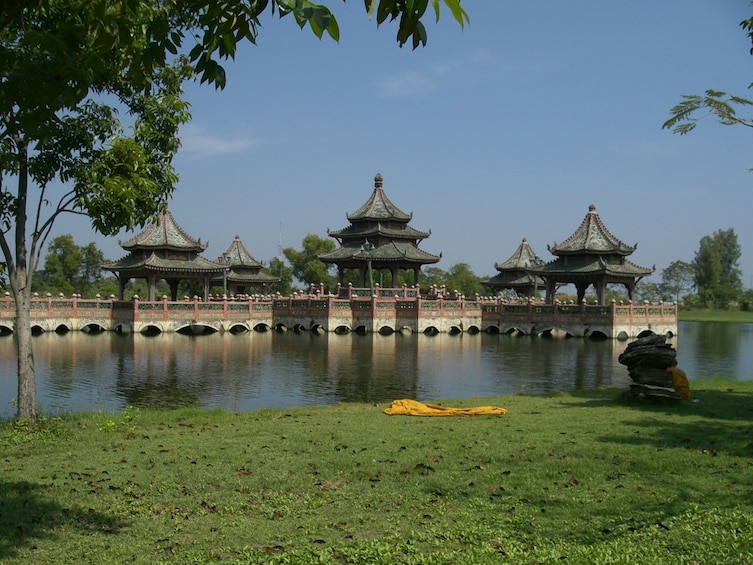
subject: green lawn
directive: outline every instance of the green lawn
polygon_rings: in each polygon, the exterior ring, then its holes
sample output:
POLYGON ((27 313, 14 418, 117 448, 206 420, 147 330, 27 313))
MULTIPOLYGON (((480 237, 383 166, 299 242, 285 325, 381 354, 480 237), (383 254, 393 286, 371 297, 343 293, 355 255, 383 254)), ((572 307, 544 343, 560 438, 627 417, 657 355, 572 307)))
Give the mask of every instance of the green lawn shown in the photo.
POLYGON ((737 310, 733 311, 729 310, 707 310, 703 309, 685 310, 681 309, 678 313, 678 317, 680 321, 726 322, 749 323, 753 323, 753 312, 746 312, 737 310))
POLYGON ((94 413, 44 420, 34 434, 15 422, 0 422, 0 563, 295 563, 374 564, 625 563, 753 563, 753 383, 718 379, 690 384, 696 401, 659 404, 627 401, 617 389, 542 396, 512 396, 443 403, 458 406, 492 404, 508 408, 505 416, 425 418, 383 415, 384 405, 349 404, 333 407, 236 413, 213 410, 142 411, 131 409, 116 415, 94 413))

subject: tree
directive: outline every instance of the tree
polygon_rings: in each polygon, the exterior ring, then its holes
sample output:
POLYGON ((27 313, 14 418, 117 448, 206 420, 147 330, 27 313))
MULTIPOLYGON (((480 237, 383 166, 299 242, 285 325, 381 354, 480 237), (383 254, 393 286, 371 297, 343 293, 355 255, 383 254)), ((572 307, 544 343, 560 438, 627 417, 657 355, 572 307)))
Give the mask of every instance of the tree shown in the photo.
MULTIPOLYGON (((737 115, 737 109, 750 110, 753 105, 753 101, 746 98, 711 89, 707 89, 703 95, 682 95, 682 101, 670 110, 671 117, 663 123, 663 129, 670 129, 675 133, 682 135, 686 134, 693 130, 701 120, 709 116, 715 116, 718 122, 724 125, 740 125, 753 128, 753 117, 741 117, 737 115)), ((753 42, 753 18, 741 21, 740 26, 746 31, 749 37, 753 42)), ((753 47, 750 52, 753 54, 753 47)), ((753 87, 753 83, 749 87, 753 87)))
POLYGON ((45 265, 41 274, 47 288, 41 289, 55 294, 60 293, 70 295, 77 291, 78 282, 81 278, 80 273, 83 257, 83 253, 81 249, 75 242, 72 235, 66 234, 52 239, 48 246, 48 252, 45 258, 45 265))
POLYGON ((665 292, 673 297, 676 302, 680 303, 680 294, 685 293, 691 290, 695 287, 695 271, 693 265, 683 261, 675 260, 666 268, 661 271, 662 283, 662 287, 665 292))
POLYGON ((85 297, 90 298, 99 290, 93 290, 104 279, 101 265, 104 261, 104 255, 93 242, 83 246, 76 245, 72 235, 66 234, 52 239, 48 245, 43 268, 34 278, 32 288, 39 293, 49 292, 53 294, 62 293, 66 295, 78 293, 85 297))
POLYGON ((488 290, 481 285, 479 277, 473 272, 467 263, 457 263, 448 270, 445 282, 448 291, 453 292, 457 291, 468 298, 475 297, 476 294, 482 295, 488 290))
MULTIPOLYGON (((94 229, 106 235, 143 225, 153 218, 173 191, 177 176, 170 163, 179 146, 178 127, 190 118, 181 94, 181 83, 195 73, 201 80, 222 89, 227 81, 219 60, 233 58, 241 41, 255 42, 260 26, 259 15, 269 10, 283 17, 291 14, 301 29, 307 25, 320 38, 325 32, 337 41, 340 29, 327 7, 304 0, 248 0, 234 3, 217 0, 152 1, 140 0, 9 0, 0 4, 0 244, 16 306, 18 369, 17 418, 36 423, 36 392, 30 335, 30 289, 41 251, 57 217, 65 212, 89 216, 94 229), (118 110, 124 110, 130 129, 118 117, 118 110), (186 55, 183 43, 193 45, 186 55)), ((421 22, 429 1, 373 0, 364 3, 369 14, 376 14, 376 22, 398 21, 397 42, 402 45, 411 40, 414 48, 426 44, 426 30, 421 22)), ((468 20, 459 0, 442 0, 461 27, 468 20)), ((430 0, 438 19, 441 0, 430 0)))
POLYGON ((288 266, 279 257, 273 257, 269 263, 268 272, 273 275, 279 277, 279 281, 268 286, 271 293, 279 293, 286 296, 291 294, 293 292, 293 288, 292 284, 293 280, 292 268, 288 266))
POLYGON ((704 306, 724 308, 728 307, 731 302, 737 300, 742 289, 741 271, 738 267, 738 262, 741 255, 741 249, 733 227, 726 230, 716 230, 712 236, 704 236, 700 241, 699 248, 695 255, 693 266, 695 273, 695 282, 701 302, 704 306))
POLYGON ((330 239, 325 239, 313 234, 308 234, 302 241, 302 250, 298 251, 291 247, 283 249, 283 253, 290 264, 293 277, 307 286, 313 285, 318 288, 320 284, 324 284, 325 288, 333 290, 337 283, 337 278, 331 274, 331 266, 319 260, 318 256, 334 250, 336 244, 330 239))
POLYGON ((663 299, 663 292, 662 285, 651 281, 641 280, 636 283, 634 291, 634 295, 637 300, 647 300, 651 302, 656 302, 663 299))

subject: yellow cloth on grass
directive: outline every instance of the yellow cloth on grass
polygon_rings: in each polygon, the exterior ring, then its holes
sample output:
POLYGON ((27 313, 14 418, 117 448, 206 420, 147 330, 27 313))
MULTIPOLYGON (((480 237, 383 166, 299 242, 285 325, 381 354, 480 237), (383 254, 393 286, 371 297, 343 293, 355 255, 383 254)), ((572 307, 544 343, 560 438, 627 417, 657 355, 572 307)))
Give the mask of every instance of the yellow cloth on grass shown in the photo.
POLYGON ((479 415, 502 415, 507 413, 507 409, 490 406, 485 406, 466 408, 457 408, 445 407, 423 403, 414 400, 406 399, 394 400, 389 408, 385 409, 384 413, 390 415, 434 416, 456 416, 479 415))
POLYGON ((675 366, 665 369, 672 374, 672 387, 680 398, 686 400, 691 400, 691 394, 687 377, 684 371, 675 366))

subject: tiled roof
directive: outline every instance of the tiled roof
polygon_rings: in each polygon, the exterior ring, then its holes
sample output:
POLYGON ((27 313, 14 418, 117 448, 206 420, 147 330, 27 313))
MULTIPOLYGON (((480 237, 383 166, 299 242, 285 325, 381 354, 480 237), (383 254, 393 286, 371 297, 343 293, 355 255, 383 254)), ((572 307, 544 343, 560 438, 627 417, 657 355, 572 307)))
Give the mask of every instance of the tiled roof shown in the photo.
POLYGON ((373 192, 369 199, 356 211, 346 216, 349 221, 372 220, 389 220, 407 222, 411 220, 413 214, 408 214, 402 211, 394 205, 386 195, 382 187, 383 179, 381 174, 377 174, 374 179, 375 183, 375 187, 373 192))
POLYGON ((595 259, 585 264, 571 265, 573 264, 565 264, 564 258, 557 258, 544 266, 539 272, 545 277, 560 274, 571 276, 572 275, 608 275, 620 278, 628 277, 645 276, 651 275, 655 269, 639 266, 627 260, 622 264, 613 264, 599 259, 595 259))
POLYGON ((134 271, 177 272, 185 272, 220 273, 224 270, 224 266, 198 255, 189 260, 166 259, 154 253, 142 257, 130 254, 120 260, 104 263, 101 268, 112 271, 132 272, 134 271))
POLYGON ((428 238, 432 233, 420 231, 406 224, 401 224, 401 228, 392 228, 384 225, 380 222, 365 225, 359 224, 352 224, 340 230, 328 230, 327 232, 330 237, 346 239, 357 238, 363 238, 380 235, 397 239, 408 239, 415 240, 428 238))
POLYGON ((512 256, 502 263, 495 263, 495 267, 498 271, 529 270, 540 268, 545 263, 541 258, 537 256, 528 243, 525 237, 519 246, 512 256))
POLYGON ((409 243, 398 241, 393 241, 378 247, 358 246, 354 245, 342 246, 328 253, 318 256, 321 261, 335 263, 348 260, 385 262, 394 261, 400 261, 414 263, 437 263, 441 257, 426 252, 409 243))
POLYGON ((597 214, 595 205, 592 204, 582 223, 573 235, 561 244, 556 244, 548 247, 551 253, 555 255, 591 253, 600 254, 616 253, 625 256, 630 255, 636 247, 627 245, 611 234, 597 214))
POLYGON ((143 249, 161 249, 204 251, 209 244, 204 244, 188 235, 177 223, 170 212, 166 208, 158 217, 154 223, 132 238, 124 242, 119 242, 120 246, 126 250, 143 249))
POLYGON ((534 286, 534 282, 538 287, 545 288, 545 282, 542 278, 534 275, 532 273, 520 271, 514 272, 510 270, 505 272, 500 272, 483 283, 488 286, 503 288, 510 288, 529 287, 534 286))
POLYGON ((224 255, 217 259, 217 263, 223 263, 223 258, 228 257, 229 265, 233 267, 248 267, 261 268, 263 267, 262 263, 255 259, 246 249, 238 235, 236 235, 232 243, 223 254, 224 255))

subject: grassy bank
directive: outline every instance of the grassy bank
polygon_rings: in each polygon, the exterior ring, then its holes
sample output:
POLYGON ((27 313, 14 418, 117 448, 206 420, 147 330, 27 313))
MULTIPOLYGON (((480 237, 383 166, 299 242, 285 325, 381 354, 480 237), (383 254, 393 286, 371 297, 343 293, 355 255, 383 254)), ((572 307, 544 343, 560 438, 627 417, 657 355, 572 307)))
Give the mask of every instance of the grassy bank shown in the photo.
POLYGON ((681 321, 718 322, 753 323, 753 312, 747 312, 736 310, 708 310, 704 309, 692 310, 684 310, 682 309, 678 311, 678 319, 681 321))
POLYGON ((413 564, 584 563, 753 563, 753 383, 715 380, 692 384, 697 403, 648 404, 623 401, 617 389, 542 396, 514 396, 449 403, 458 406, 492 403, 509 409, 506 416, 423 418, 383 415, 384 405, 342 405, 336 407, 235 413, 194 409, 158 412, 131 410, 115 415, 94 413, 46 420, 33 435, 14 422, 0 423, 0 563, 336 563, 413 564))

